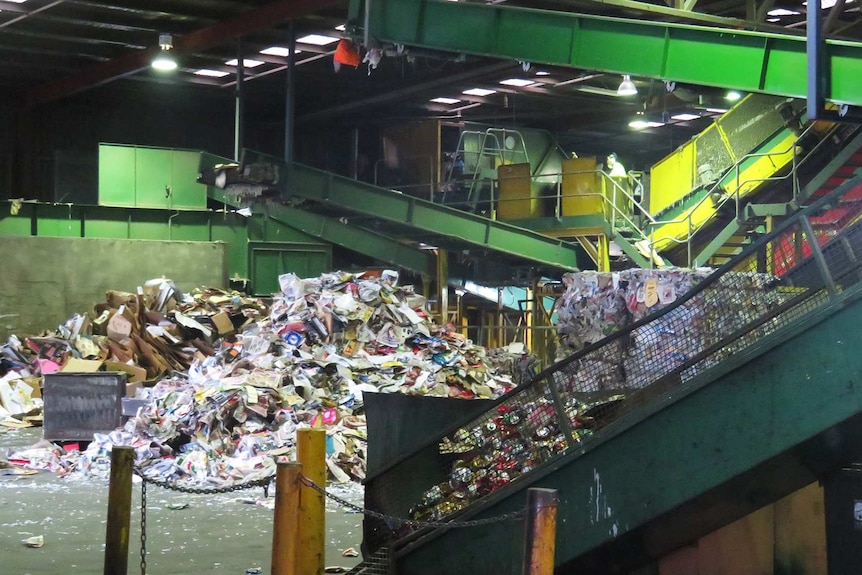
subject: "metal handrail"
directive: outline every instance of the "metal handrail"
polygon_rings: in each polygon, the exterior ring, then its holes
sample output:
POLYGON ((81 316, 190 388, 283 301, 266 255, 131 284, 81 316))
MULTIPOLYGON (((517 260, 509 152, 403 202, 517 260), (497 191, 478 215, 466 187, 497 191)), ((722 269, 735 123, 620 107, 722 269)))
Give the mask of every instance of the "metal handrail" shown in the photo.
POLYGON ((649 248, 653 251, 652 246, 661 241, 669 241, 680 245, 685 243, 687 247, 687 263, 689 267, 693 264, 692 257, 692 240, 702 228, 695 229, 693 223, 692 216, 701 205, 708 201, 715 202, 714 198, 717 193, 720 201, 715 204, 715 211, 732 199, 735 203, 735 213, 738 220, 740 211, 740 192, 744 186, 753 182, 782 181, 792 177, 795 199, 798 188, 797 172, 800 166, 810 160, 828 138, 822 138, 806 155, 803 159, 797 161, 797 156, 793 152, 792 159, 793 165, 789 173, 781 177, 754 178, 739 182, 740 165, 747 160, 761 157, 780 156, 794 151, 798 141, 814 129, 814 123, 810 123, 796 138, 789 148, 779 151, 760 153, 750 153, 743 156, 730 168, 724 171, 696 204, 687 210, 684 217, 667 220, 652 220, 651 225, 651 231, 649 235, 649 248), (688 222, 688 231, 684 239, 680 239, 670 236, 655 237, 654 232, 665 225, 688 222), (725 193, 721 187, 721 182, 732 171, 736 172, 736 186, 733 192, 725 193))

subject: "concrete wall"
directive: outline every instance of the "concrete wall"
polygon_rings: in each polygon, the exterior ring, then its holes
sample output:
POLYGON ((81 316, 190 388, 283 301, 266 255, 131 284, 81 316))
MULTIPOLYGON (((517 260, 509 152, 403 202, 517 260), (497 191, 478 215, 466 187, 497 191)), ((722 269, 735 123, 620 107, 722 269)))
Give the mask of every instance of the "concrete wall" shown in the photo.
POLYGON ((164 276, 174 280, 180 289, 187 292, 199 286, 227 287, 227 244, 220 242, 196 242, 48 237, 0 237, 0 338, 3 342, 12 333, 23 335, 54 329, 75 313, 91 312, 94 304, 105 302, 105 292, 110 289, 133 292, 148 279, 164 276))

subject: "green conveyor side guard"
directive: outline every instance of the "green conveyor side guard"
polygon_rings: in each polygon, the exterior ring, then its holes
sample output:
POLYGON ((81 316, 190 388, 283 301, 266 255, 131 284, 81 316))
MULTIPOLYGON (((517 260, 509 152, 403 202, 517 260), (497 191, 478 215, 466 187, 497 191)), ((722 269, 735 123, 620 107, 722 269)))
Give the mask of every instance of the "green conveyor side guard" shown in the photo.
MULTIPOLYGON (((367 34, 374 40, 412 46, 607 72, 623 73, 672 81, 713 86, 799 98, 806 98, 806 40, 804 36, 578 14, 569 12, 532 9, 507 5, 435 0, 373 0, 367 3, 367 34)), ((824 87, 825 98, 857 106, 862 103, 859 79, 862 75, 862 43, 827 39, 824 46, 823 68, 830 71, 824 87)))
MULTIPOLYGON (((542 372, 534 380, 493 403, 484 415, 458 423, 409 454, 368 475, 365 500, 389 516, 463 520, 499 518, 524 507, 528 487, 556 488, 561 498, 557 518, 556 563, 561 572, 617 573, 646 562, 793 492, 862 454, 862 333, 862 202, 854 199, 862 190, 861 175, 795 215, 672 303, 542 372), (849 211, 849 228, 821 230, 822 214, 837 204, 849 211)), ((396 529, 393 544, 391 526, 365 518, 365 548, 389 547, 399 575, 457 573, 519 574, 524 525, 510 520, 468 528, 396 529)))
POLYGON ((298 197, 349 212, 377 218, 415 229, 427 234, 446 237, 471 246, 497 252, 562 271, 578 270, 578 246, 568 241, 551 238, 530 230, 461 211, 404 194, 296 163, 288 165, 279 159, 256 152, 246 150, 243 160, 243 167, 254 166, 277 174, 276 180, 267 182, 268 187, 278 190, 283 198, 298 197))

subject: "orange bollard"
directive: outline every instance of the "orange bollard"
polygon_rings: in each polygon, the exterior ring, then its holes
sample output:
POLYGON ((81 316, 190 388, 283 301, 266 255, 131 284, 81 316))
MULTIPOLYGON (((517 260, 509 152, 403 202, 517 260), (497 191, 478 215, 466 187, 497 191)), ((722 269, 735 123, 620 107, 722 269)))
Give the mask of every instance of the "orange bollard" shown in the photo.
POLYGON ((554 571, 554 562, 556 527, 556 516, 558 500, 558 493, 555 489, 531 488, 528 492, 528 497, 523 575, 552 575, 554 571))

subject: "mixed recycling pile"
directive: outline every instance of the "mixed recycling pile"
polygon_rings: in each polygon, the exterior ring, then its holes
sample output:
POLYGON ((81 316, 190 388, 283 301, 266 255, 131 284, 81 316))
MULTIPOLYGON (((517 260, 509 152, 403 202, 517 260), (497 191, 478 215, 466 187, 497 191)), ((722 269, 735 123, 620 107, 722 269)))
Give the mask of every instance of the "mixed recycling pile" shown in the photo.
MULTIPOLYGON (((776 289, 776 278, 766 273, 727 272, 684 304, 633 331, 630 339, 620 338, 579 358, 554 379, 573 439, 580 442, 613 415, 630 389, 649 385, 720 338, 729 335, 793 297, 793 291, 776 289)), ((523 393, 443 440, 439 447, 442 459, 452 462, 445 480, 427 490, 409 513, 416 520, 438 520, 501 487, 568 448, 554 404, 542 393, 535 397, 523 393)), ((565 292, 557 301, 558 331, 565 356, 582 349, 671 304, 702 282, 712 271, 708 269, 681 269, 659 270, 631 269, 619 272, 581 272, 564 275, 565 292)), ((682 381, 770 332, 777 324, 772 320, 753 329, 747 337, 726 346, 682 375, 682 381)))
MULTIPOLYGON (((327 430, 328 467, 335 481, 362 480, 365 473, 365 432, 363 393, 376 392, 491 399, 514 387, 513 377, 489 365, 486 350, 450 329, 435 325, 424 311, 425 299, 409 286, 399 286, 394 271, 377 276, 335 272, 306 280, 289 273, 279 278, 282 292, 274 297, 272 305, 239 294, 210 288, 183 295, 170 280, 151 281, 135 294, 109 291, 106 303, 96 307, 94 317, 75 315, 54 333, 35 338, 12 338, 2 348, 1 390, 11 390, 10 413, 32 413, 40 403, 29 395, 41 375, 70 369, 76 371, 103 368, 130 372, 130 381, 146 380, 147 384, 130 386, 144 405, 123 427, 109 434, 98 434, 83 452, 46 443, 8 455, 11 462, 65 474, 80 472, 105 477, 112 445, 129 445, 136 449, 136 463, 148 475, 158 479, 216 485, 265 477, 274 473, 274 456, 293 457, 297 427, 314 427, 327 430)), ((522 363, 523 350, 513 350, 517 358, 498 350, 492 356, 506 366, 522 363)))

